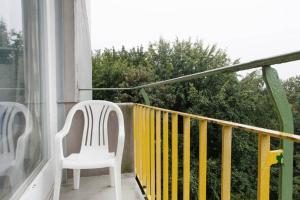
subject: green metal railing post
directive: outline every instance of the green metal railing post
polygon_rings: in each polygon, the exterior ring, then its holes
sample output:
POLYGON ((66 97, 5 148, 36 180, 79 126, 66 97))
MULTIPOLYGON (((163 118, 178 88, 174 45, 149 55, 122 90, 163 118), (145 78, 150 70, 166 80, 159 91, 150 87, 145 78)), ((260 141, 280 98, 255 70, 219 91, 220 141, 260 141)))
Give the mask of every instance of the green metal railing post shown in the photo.
MULTIPOLYGON (((291 107, 288 101, 286 94, 278 76, 277 71, 269 66, 263 66, 263 77, 272 100, 275 106, 280 124, 281 131, 291 133, 291 135, 294 131, 293 118, 291 107)), ((279 200, 293 200, 293 142, 285 140, 281 140, 281 147, 283 150, 284 161, 282 165, 281 164, 279 183, 279 200)))
POLYGON ((144 88, 143 87, 140 91, 140 93, 144 99, 145 103, 145 104, 150 106, 150 101, 149 97, 144 88))

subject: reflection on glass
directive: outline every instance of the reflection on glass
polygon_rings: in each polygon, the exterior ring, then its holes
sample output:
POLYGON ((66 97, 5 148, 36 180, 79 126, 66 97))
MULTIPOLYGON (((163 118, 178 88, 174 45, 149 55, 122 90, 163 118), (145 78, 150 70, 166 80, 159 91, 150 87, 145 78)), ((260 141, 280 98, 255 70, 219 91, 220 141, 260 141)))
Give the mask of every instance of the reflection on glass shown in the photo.
POLYGON ((38 6, 37 0, 1 0, 0 13, 0 199, 9 199, 33 172, 37 167, 46 157, 45 151, 47 148, 43 134, 43 115, 41 109, 43 105, 42 97, 41 84, 42 71, 39 62, 39 50, 38 19, 36 9, 31 9, 38 6))
POLYGON ((0 137, 0 175, 5 178, 7 183, 4 182, 2 187, 3 196, 8 192, 9 186, 13 187, 17 186, 20 181, 25 179, 26 175, 24 166, 25 158, 26 147, 28 143, 29 134, 32 132, 32 121, 28 109, 23 105, 18 103, 10 102, 0 102, 0 130, 1 128, 0 137))

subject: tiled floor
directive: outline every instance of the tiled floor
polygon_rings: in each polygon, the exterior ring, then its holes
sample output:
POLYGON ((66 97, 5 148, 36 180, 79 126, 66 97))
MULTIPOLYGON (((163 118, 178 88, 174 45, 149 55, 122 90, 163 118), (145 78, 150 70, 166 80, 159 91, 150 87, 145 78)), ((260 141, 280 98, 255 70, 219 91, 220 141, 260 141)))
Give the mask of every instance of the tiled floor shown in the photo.
MULTIPOLYGON (((69 180, 67 185, 62 187, 61 192, 60 199, 63 200, 115 200, 115 191, 113 187, 110 187, 110 179, 108 175, 102 175, 104 176, 85 177, 81 177, 80 184, 80 190, 73 190, 73 180, 69 180)), ((133 174, 122 174, 122 200, 141 200, 140 196, 138 192, 138 187, 135 181, 133 174)))

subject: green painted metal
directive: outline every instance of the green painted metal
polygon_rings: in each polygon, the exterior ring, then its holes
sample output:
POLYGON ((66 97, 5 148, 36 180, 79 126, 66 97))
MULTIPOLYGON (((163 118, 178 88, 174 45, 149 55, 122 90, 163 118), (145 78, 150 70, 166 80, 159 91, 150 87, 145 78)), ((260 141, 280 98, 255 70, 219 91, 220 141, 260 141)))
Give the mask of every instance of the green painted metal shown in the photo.
POLYGON ((143 97, 145 102, 145 104, 150 106, 150 101, 149 97, 144 88, 143 87, 140 91, 140 93, 143 97))
POLYGON ((277 164, 283 164, 284 163, 283 154, 282 152, 280 155, 276 156, 277 164))
POLYGON ((81 88, 78 90, 87 91, 91 91, 89 90, 98 91, 112 91, 117 90, 115 91, 124 90, 133 90, 133 88, 81 88))
POLYGON ((167 84, 177 83, 179 82, 191 80, 196 79, 207 76, 214 75, 222 73, 226 73, 233 72, 261 67, 266 65, 270 65, 284 63, 293 61, 298 60, 300 59, 300 51, 296 52, 295 52, 287 54, 262 59, 249 62, 230 66, 214 68, 214 69, 196 73, 171 79, 152 83, 134 87, 134 89, 138 89, 148 87, 152 87, 167 84))
POLYGON ((214 75, 222 73, 227 73, 240 71, 250 69, 266 66, 268 66, 300 60, 300 51, 295 51, 297 52, 293 52, 286 54, 280 55, 267 58, 260 59, 249 62, 230 66, 220 67, 205 71, 178 77, 166 80, 151 83, 138 86, 134 87, 122 88, 91 88, 93 89, 85 88, 81 88, 78 90, 132 90, 151 87, 159 86, 167 84, 171 84, 186 81, 192 80, 207 76, 214 75))
MULTIPOLYGON (((288 101, 283 87, 278 76, 277 71, 269 66, 263 66, 263 77, 272 100, 276 108, 277 113, 280 124, 281 131, 287 132, 292 134, 294 132, 293 117, 291 107, 288 101)), ((281 147, 283 150, 284 163, 281 165, 279 185, 279 200, 293 200, 293 142, 285 140, 281 142, 281 147)))

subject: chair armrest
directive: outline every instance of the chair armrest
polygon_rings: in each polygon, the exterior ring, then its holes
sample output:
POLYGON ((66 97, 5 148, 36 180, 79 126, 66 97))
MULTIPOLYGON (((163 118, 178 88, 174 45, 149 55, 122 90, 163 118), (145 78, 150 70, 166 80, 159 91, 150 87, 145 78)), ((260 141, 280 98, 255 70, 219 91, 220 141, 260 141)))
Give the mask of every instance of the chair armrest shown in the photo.
MULTIPOLYGON (((29 134, 25 133, 19 137, 17 141, 15 156, 16 160, 16 165, 20 167, 24 167, 23 166, 23 164, 25 156, 26 151, 25 151, 28 140, 28 138, 29 134)), ((22 168, 18 168, 20 169, 22 168)))
POLYGON ((71 127, 72 120, 74 115, 76 111, 77 110, 73 107, 69 112, 65 121, 64 127, 55 135, 55 155, 58 161, 64 159, 62 142, 63 138, 67 135, 71 127))
POLYGON ((119 165, 121 166, 122 159, 124 146, 125 140, 125 134, 124 125, 125 124, 121 123, 122 125, 119 126, 119 130, 118 141, 116 152, 116 159, 119 165))
POLYGON ((68 134, 62 130, 63 131, 58 132, 55 137, 55 156, 57 159, 58 160, 62 160, 64 159, 63 150, 63 142, 62 144, 63 138, 68 134))
POLYGON ((124 133, 122 134, 119 133, 118 140, 118 142, 116 154, 117 162, 119 162, 121 165, 122 160, 124 145, 125 139, 125 135, 124 133))

